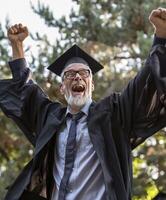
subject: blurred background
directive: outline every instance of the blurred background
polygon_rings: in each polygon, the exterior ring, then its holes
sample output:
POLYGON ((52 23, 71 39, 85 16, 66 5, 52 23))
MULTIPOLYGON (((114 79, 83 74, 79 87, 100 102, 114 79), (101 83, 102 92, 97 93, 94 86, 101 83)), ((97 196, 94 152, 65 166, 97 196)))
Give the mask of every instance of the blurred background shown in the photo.
MULTIPOLYGON (((93 96, 96 101, 106 96, 115 91, 119 92, 123 89, 130 79, 134 77, 138 71, 144 65, 145 61, 153 42, 153 30, 152 26, 149 22, 148 17, 151 11, 159 7, 166 7, 166 0, 99 0, 63 0, 59 1, 53 0, 44 1, 44 0, 33 1, 18 0, 12 1, 6 0, 1 4, 0 13, 0 79, 10 78, 11 74, 8 65, 8 61, 11 60, 11 51, 10 44, 7 39, 7 27, 16 23, 21 23, 29 28, 30 36, 25 42, 25 55, 28 62, 33 73, 33 77, 49 96, 53 100, 64 101, 60 95, 58 89, 60 80, 47 70, 47 66, 51 63, 65 50, 75 43, 76 43, 104 65, 104 69, 95 76, 95 91, 93 96)), ((166 193, 166 130, 163 129, 140 146, 133 151, 133 174, 134 178, 133 185, 133 200, 150 200, 156 196, 161 191, 166 193)), ((14 180, 23 167, 33 155, 33 148, 27 141, 19 129, 8 119, 7 119, 0 110, 0 200, 3 200, 7 188, 14 180)))

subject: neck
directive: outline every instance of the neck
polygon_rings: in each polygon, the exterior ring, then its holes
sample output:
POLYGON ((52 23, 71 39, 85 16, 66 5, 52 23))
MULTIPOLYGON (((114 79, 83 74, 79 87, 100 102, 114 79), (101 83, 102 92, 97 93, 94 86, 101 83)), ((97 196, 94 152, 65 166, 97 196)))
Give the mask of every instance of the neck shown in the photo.
POLYGON ((83 106, 81 107, 74 105, 69 105, 69 109, 71 113, 71 114, 75 114, 81 111, 81 110, 83 106))

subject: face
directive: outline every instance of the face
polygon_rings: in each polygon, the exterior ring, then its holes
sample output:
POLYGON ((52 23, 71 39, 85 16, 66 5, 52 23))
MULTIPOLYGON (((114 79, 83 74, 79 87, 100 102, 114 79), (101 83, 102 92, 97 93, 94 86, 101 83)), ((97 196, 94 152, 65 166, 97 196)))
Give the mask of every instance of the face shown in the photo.
POLYGON ((69 106, 70 104, 71 108, 73 106, 80 107, 84 106, 89 99, 91 99, 92 95, 92 91, 94 90, 94 86, 91 72, 89 71, 90 73, 87 72, 86 77, 84 71, 84 70, 89 70, 89 67, 83 64, 79 63, 74 63, 65 68, 62 79, 63 79, 60 91, 64 96, 69 106), (71 77, 70 74, 68 77, 68 72, 72 72, 71 77), (74 76, 72 75, 75 72, 79 72, 74 76))

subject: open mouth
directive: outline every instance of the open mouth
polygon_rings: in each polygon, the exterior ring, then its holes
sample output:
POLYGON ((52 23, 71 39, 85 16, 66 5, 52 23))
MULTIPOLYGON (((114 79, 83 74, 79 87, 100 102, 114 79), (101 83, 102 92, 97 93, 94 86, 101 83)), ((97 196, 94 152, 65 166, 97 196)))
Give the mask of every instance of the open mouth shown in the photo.
POLYGON ((72 87, 72 91, 76 93, 81 93, 85 91, 85 86, 83 85, 73 85, 72 87))

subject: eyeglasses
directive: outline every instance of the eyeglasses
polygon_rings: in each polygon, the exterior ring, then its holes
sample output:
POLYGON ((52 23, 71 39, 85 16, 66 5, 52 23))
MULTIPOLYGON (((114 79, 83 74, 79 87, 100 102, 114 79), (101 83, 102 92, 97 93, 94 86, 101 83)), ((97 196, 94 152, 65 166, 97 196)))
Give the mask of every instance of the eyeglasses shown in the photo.
POLYGON ((64 72, 63 80, 64 79, 70 79, 70 80, 75 78, 77 74, 78 73, 82 78, 86 78, 89 77, 90 73, 90 70, 88 69, 82 69, 78 71, 71 70, 64 72))

